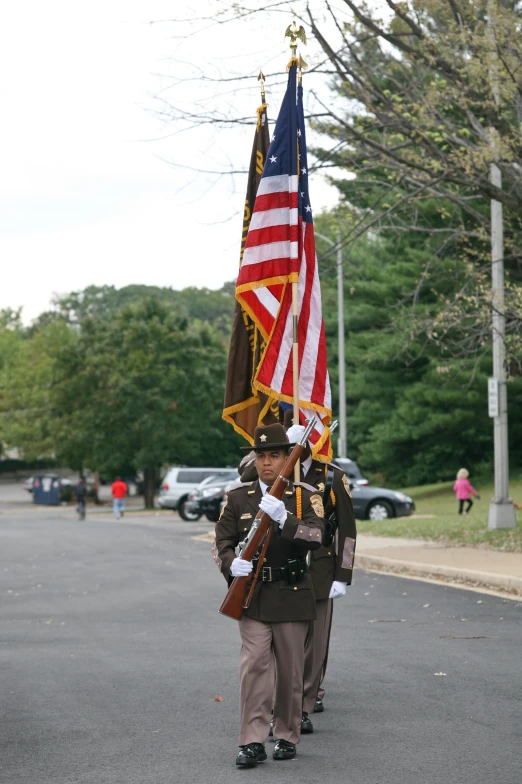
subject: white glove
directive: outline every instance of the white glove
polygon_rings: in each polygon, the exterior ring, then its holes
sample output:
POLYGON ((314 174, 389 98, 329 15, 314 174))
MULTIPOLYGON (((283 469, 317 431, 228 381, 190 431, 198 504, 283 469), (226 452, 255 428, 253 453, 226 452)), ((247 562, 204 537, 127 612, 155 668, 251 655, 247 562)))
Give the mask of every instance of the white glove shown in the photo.
POLYGON ((346 595, 346 584, 338 581, 334 581, 330 590, 329 598, 334 599, 346 595))
POLYGON ((253 566, 252 562, 236 557, 233 561, 230 568, 230 573, 235 577, 241 577, 248 576, 252 572, 253 566))
POLYGON ((260 503, 260 509, 264 512, 268 514, 270 518, 278 523, 280 528, 282 529, 287 518, 287 512, 283 501, 269 495, 264 495, 260 503))
POLYGON ((301 438, 305 430, 305 427, 301 425, 292 425, 287 431, 287 436, 290 443, 297 443, 301 438))

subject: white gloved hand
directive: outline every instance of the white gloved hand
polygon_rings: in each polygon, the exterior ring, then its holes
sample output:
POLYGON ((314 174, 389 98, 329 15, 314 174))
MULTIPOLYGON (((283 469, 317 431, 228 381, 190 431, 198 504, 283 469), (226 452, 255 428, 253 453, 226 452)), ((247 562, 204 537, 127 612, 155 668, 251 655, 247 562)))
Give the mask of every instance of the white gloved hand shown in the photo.
POLYGON ((334 581, 330 590, 329 598, 333 599, 346 595, 346 585, 344 582, 334 581))
POLYGON ((287 518, 287 512, 283 501, 269 495, 264 495, 260 503, 260 509, 264 512, 268 514, 270 518, 278 523, 281 529, 282 529, 287 518))
POLYGON ((236 557, 233 561, 230 568, 230 573, 235 577, 241 577, 248 576, 252 572, 253 566, 252 562, 236 557))
POLYGON ((290 443, 297 443, 301 438, 305 430, 305 427, 301 425, 292 425, 287 431, 287 436, 290 443))

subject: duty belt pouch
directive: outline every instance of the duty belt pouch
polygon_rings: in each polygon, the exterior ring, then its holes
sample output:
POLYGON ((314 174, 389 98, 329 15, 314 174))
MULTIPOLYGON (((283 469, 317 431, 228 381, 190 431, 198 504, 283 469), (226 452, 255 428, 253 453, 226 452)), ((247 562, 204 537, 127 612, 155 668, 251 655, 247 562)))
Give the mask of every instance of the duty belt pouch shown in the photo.
POLYGON ((324 492, 323 495, 323 506, 325 510, 325 519, 323 531, 322 546, 329 547, 333 542, 338 525, 337 516, 335 508, 332 508, 331 493, 334 477, 334 472, 332 467, 328 466, 324 492))
POLYGON ((285 581, 287 585, 295 585, 298 581, 298 564, 297 559, 288 559, 286 566, 286 581, 285 581))
POLYGON ((286 573, 285 581, 287 585, 295 585, 303 580, 306 570, 306 560, 304 559, 288 559, 285 567, 286 573))

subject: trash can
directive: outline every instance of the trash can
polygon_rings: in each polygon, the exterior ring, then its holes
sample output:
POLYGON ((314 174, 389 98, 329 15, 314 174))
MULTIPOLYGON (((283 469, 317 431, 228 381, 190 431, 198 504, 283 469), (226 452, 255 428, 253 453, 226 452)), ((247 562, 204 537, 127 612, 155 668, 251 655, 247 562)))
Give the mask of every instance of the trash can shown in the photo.
POLYGON ((60 479, 55 476, 43 475, 45 476, 35 476, 33 483, 33 501, 35 504, 48 505, 59 505, 60 487, 60 479))

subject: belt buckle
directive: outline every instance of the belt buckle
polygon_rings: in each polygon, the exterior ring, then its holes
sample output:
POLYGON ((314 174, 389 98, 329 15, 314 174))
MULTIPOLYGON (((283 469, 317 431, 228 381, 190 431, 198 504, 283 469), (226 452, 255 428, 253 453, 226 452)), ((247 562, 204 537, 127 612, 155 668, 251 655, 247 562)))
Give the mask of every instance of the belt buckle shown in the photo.
POLYGON ((263 567, 262 570, 262 580, 265 581, 271 582, 272 580, 272 568, 270 567, 263 567))

